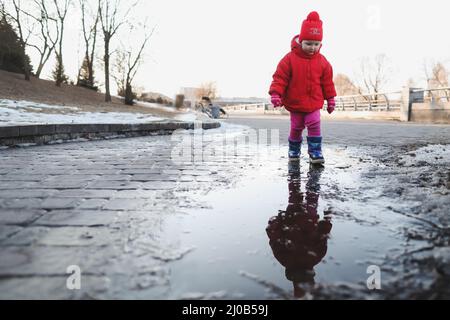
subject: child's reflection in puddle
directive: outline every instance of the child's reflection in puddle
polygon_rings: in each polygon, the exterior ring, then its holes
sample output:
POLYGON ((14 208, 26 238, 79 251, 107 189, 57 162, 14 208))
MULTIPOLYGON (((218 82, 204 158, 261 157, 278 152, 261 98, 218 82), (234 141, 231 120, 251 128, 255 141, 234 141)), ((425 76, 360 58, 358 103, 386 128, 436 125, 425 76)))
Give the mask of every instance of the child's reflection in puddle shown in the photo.
POLYGON ((319 179, 324 168, 311 165, 308 172, 306 187, 306 192, 301 192, 300 167, 299 162, 289 162, 289 177, 288 181, 289 195, 289 203, 285 211, 280 211, 278 215, 270 219, 266 230, 274 256, 285 268, 285 274, 287 279, 293 282, 294 290, 294 295, 297 299, 303 297, 308 290, 314 283, 315 272, 314 267, 325 257, 327 250, 327 241, 332 227, 331 218, 328 214, 321 221, 317 212, 320 189, 319 179))

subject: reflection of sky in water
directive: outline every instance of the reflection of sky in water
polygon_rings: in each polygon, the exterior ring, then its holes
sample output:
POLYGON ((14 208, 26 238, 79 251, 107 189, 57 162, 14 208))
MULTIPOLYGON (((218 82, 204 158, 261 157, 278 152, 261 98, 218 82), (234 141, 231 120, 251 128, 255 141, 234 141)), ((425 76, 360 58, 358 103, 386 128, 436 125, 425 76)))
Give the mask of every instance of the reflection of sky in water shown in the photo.
MULTIPOLYGON (((178 215, 166 220, 163 238, 182 247, 196 247, 182 259, 169 264, 171 271, 171 298, 178 298, 189 293, 207 293, 225 291, 228 298, 239 298, 258 299, 284 297, 292 294, 292 283, 285 276, 285 269, 274 257, 266 231, 269 219, 278 214, 279 210, 286 210, 289 194, 288 190, 287 159, 280 159, 285 149, 271 155, 272 161, 263 161, 261 166, 246 174, 233 188, 214 191, 207 195, 195 195, 198 199, 212 206, 212 209, 193 209, 185 215, 178 215), (283 294, 274 296, 275 289, 271 285, 282 289, 283 294)), ((378 203, 364 203, 362 194, 353 194, 359 187, 358 176, 360 168, 342 151, 328 150, 327 155, 330 160, 320 176, 320 194, 317 213, 322 221, 325 210, 331 209, 331 221, 333 225, 328 242, 327 252, 323 260, 314 267, 316 283, 348 282, 354 285, 364 285, 367 278, 366 270, 369 265, 381 263, 384 256, 393 252, 392 247, 398 247, 403 241, 396 230, 403 218, 385 210, 386 204, 378 203), (340 162, 355 166, 351 169, 337 169, 340 162)), ((302 160, 301 175, 301 191, 305 192, 309 167, 305 160, 302 160)))

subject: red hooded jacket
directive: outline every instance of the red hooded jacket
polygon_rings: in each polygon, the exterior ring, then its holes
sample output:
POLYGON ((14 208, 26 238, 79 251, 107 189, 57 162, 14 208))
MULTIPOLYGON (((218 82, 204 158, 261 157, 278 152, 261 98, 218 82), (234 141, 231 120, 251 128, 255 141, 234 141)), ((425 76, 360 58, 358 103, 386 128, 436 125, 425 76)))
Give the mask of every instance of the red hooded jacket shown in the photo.
POLYGON ((281 60, 273 77, 273 80, 269 92, 270 95, 276 93, 282 97, 283 104, 288 111, 295 112, 312 112, 322 108, 325 100, 337 96, 333 80, 333 73, 332 66, 320 52, 320 51, 311 56, 304 52, 297 40, 299 36, 295 36, 291 43, 291 51, 281 60))

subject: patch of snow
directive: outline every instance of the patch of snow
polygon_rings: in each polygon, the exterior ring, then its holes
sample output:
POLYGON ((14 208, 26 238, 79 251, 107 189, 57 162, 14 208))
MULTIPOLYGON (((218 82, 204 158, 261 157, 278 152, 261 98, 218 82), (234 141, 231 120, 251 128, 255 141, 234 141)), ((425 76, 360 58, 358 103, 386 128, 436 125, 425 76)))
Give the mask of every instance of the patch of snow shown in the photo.
POLYGON ((179 297, 179 299, 184 300, 200 300, 204 298, 204 294, 199 292, 187 292, 183 294, 179 297))
POLYGON ((185 121, 194 121, 199 120, 199 116, 194 113, 185 113, 187 114, 183 114, 175 116, 174 120, 185 121))
POLYGON ((18 144, 15 146, 20 147, 26 148, 27 147, 34 146, 37 144, 35 143, 21 143, 23 144, 18 144))
POLYGON ((450 145, 430 145, 423 147, 411 152, 407 153, 407 156, 403 156, 402 159, 405 163, 406 166, 410 166, 415 164, 419 162, 425 162, 429 164, 435 164, 444 165, 450 163, 450 145))
POLYGON ((450 273, 450 248, 446 247, 442 247, 440 248, 436 248, 434 251, 434 258, 437 263, 437 268, 439 272, 449 277, 450 273))
POLYGON ((51 105, 23 100, 19 100, 19 101, 4 99, 0 99, 0 108, 6 107, 7 108, 19 109, 24 108, 29 108, 34 109, 38 111, 42 111, 44 109, 55 109, 59 110, 64 109, 75 111, 80 110, 78 109, 80 108, 57 105, 51 105))
POLYGON ((200 112, 197 112, 191 109, 176 109, 175 107, 165 106, 160 104, 144 102, 143 101, 139 101, 138 100, 137 105, 150 108, 152 109, 156 109, 172 113, 177 114, 174 118, 175 120, 184 121, 195 121, 208 120, 210 119, 207 115, 200 112))
POLYGON ((2 99, 0 101, 0 126, 10 126, 32 124, 62 124, 75 123, 79 124, 94 123, 144 123, 163 120, 164 119, 150 115, 137 113, 121 112, 82 112, 61 114, 47 113, 40 113, 29 111, 30 108, 37 111, 41 111, 47 109, 53 109, 73 111, 79 110, 78 108, 52 105, 43 104, 25 101, 17 101, 2 99))
POLYGON ((227 295, 227 291, 223 290, 222 290, 215 292, 211 292, 205 295, 206 300, 221 300, 226 298, 228 294, 227 295))
POLYGON ((244 125, 237 124, 220 121, 221 123, 221 127, 216 129, 217 130, 225 131, 229 132, 233 131, 234 132, 239 132, 241 133, 246 130, 252 130, 251 127, 244 125))
POLYGON ((174 107, 165 106, 160 104, 139 101, 136 103, 140 106, 156 109, 162 110, 168 112, 177 113, 181 111, 179 110, 178 110, 174 107))
MULTIPOLYGON (((200 112, 190 111, 180 114, 175 116, 174 118, 175 120, 184 121, 210 121, 215 119, 212 119, 205 114, 200 112)), ((217 121, 217 119, 214 120, 217 121)))
POLYGON ((58 144, 62 144, 64 141, 60 139, 59 140, 49 141, 48 143, 49 145, 58 144))

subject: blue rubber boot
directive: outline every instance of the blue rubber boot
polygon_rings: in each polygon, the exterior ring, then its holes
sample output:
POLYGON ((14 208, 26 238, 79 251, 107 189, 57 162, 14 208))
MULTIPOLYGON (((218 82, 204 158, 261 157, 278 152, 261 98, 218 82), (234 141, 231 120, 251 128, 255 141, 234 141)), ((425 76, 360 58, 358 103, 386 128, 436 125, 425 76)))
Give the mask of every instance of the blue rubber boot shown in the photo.
POLYGON ((289 150, 288 154, 289 160, 295 161, 300 159, 301 147, 301 145, 302 141, 297 142, 289 140, 289 150))
POLYGON ((308 147, 308 152, 310 159, 310 163, 315 164, 323 164, 325 161, 322 152, 322 147, 321 149, 322 141, 322 137, 307 137, 308 147))

